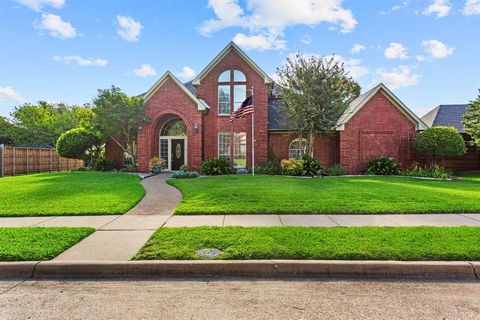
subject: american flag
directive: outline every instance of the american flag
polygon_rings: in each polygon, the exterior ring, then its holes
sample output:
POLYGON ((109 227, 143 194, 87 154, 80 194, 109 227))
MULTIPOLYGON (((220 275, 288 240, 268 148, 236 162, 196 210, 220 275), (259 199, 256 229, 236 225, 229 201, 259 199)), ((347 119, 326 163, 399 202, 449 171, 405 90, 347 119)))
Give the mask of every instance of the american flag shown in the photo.
POLYGON ((242 103, 238 110, 237 110, 230 115, 230 122, 232 122, 238 119, 240 119, 245 115, 250 114, 254 112, 253 100, 253 96, 250 96, 242 103))

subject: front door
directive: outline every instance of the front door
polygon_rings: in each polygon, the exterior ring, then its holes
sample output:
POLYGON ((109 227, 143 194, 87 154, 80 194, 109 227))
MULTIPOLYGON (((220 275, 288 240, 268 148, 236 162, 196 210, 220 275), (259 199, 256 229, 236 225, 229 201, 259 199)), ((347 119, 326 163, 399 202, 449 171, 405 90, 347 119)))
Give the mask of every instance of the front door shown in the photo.
POLYGON ((182 165, 185 164, 185 156, 184 152, 185 152, 184 148, 185 146, 184 139, 172 139, 171 142, 171 170, 179 170, 182 165))

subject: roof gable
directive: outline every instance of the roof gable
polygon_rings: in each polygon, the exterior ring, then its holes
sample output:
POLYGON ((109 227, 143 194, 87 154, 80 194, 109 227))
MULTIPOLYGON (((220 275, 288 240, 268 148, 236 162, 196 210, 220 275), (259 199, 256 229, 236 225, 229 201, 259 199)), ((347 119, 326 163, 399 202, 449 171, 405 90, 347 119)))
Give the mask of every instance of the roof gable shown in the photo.
POLYGON ((144 95, 144 101, 147 102, 155 93, 169 78, 173 80, 187 96, 188 96, 197 104, 198 110, 205 110, 209 109, 208 104, 203 100, 198 98, 181 82, 180 82, 178 78, 169 71, 167 71, 144 95))
POLYGON ((423 121, 414 113, 400 100, 382 83, 378 84, 378 85, 361 95, 351 102, 349 106, 342 115, 337 122, 336 127, 337 130, 342 131, 344 130, 345 126, 363 106, 365 106, 370 99, 378 92, 381 91, 388 100, 400 111, 415 124, 417 130, 425 130, 427 127, 423 121))
POLYGON ((421 118, 429 127, 436 126, 450 126, 454 127, 461 133, 465 133, 463 122, 463 117, 467 110, 468 106, 467 104, 458 104, 454 105, 440 105, 435 108, 426 114, 421 118))
POLYGON ((263 71, 260 67, 237 46, 234 42, 230 42, 202 71, 192 80, 192 84, 199 85, 201 81, 208 73, 210 71, 232 50, 236 52, 240 57, 246 61, 249 66, 253 68, 256 72, 264 78, 265 83, 273 83, 273 81, 267 73, 263 71))

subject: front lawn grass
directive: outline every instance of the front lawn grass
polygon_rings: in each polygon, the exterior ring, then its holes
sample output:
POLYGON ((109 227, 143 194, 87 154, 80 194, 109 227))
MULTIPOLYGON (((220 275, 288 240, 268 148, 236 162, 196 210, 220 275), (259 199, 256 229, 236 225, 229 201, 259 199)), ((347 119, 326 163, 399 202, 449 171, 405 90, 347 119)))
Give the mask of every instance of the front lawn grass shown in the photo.
POLYGON ((95 232, 93 228, 42 227, 23 227, 21 228, 0 228, 0 261, 35 261, 52 259, 84 238, 95 232))
POLYGON ((155 259, 174 260, 184 260, 201 259, 195 255, 197 250, 208 248, 216 248, 224 252, 218 259, 234 260, 267 259, 368 260, 397 260, 410 261, 433 260, 451 261, 460 260, 480 260, 480 228, 470 227, 354 227, 350 228, 338 227, 333 228, 281 227, 197 227, 193 228, 160 228, 133 259, 138 260, 151 260, 155 259))
POLYGON ((55 173, 35 174, 0 178, 0 216, 34 216, 57 215, 89 215, 122 214, 126 212, 141 200, 144 194, 144 190, 140 183, 140 177, 131 174, 88 172, 72 172, 68 173, 55 173))
POLYGON ((277 176, 265 176, 230 175, 195 179, 169 179, 168 183, 178 188, 183 193, 183 198, 175 214, 307 214, 311 213, 338 214, 436 213, 480 212, 480 180, 477 176, 463 177, 459 180, 451 181, 426 180, 404 177, 365 176, 361 177, 332 177, 311 179, 277 176))

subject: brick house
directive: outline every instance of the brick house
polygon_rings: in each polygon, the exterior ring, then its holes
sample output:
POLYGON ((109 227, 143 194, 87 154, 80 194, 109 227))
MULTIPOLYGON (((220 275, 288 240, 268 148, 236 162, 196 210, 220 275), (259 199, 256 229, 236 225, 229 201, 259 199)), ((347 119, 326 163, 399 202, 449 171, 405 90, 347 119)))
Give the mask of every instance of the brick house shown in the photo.
MULTIPOLYGON (((250 94, 250 89, 254 89, 255 129, 255 163, 267 161, 270 154, 282 159, 299 156, 303 143, 288 129, 288 120, 283 111, 273 80, 232 41, 190 82, 182 83, 171 72, 167 72, 143 95, 151 122, 144 125, 139 132, 137 142, 138 171, 148 171, 148 160, 156 155, 167 160, 166 170, 177 170, 184 164, 192 170, 198 170, 203 160, 222 157, 229 159, 237 166, 251 168, 251 137, 252 127, 250 115, 231 123, 229 117, 250 94)), ((367 159, 383 155, 397 158, 404 166, 408 166, 414 159, 412 144, 418 130, 424 130, 427 126, 387 88, 383 84, 379 84, 353 101, 338 121, 335 134, 316 136, 314 148, 315 158, 328 167, 339 162, 349 173, 360 173, 367 159)), ((122 153, 114 144, 107 144, 106 151, 107 157, 114 159, 118 166, 124 165, 122 153)))

